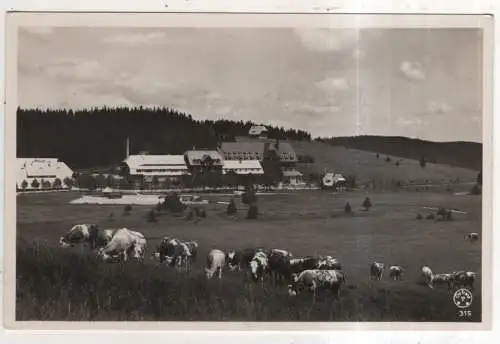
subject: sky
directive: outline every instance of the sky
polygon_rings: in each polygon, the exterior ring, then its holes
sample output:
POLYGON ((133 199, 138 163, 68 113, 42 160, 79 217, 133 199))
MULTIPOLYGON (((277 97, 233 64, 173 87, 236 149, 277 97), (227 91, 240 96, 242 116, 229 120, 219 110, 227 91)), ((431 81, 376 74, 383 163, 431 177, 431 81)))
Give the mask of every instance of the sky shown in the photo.
POLYGON ((306 130, 316 137, 363 135, 405 136, 435 141, 465 141, 482 142, 482 35, 479 29, 337 29, 251 28, 162 28, 24 27, 19 30, 18 49, 18 102, 20 107, 85 108, 96 106, 167 106, 190 114, 197 119, 251 120, 256 122, 306 130))

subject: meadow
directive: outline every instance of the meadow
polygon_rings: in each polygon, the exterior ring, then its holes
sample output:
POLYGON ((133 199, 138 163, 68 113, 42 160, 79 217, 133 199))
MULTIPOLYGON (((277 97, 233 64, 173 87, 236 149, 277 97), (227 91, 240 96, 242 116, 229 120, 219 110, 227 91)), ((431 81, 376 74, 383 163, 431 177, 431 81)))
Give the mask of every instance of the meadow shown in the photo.
POLYGON ((146 222, 145 216, 151 207, 134 205, 129 216, 123 215, 123 206, 105 205, 69 205, 69 201, 81 196, 73 192, 17 195, 17 201, 16 320, 94 320, 256 321, 481 321, 481 241, 471 243, 463 237, 470 232, 481 232, 481 196, 425 192, 391 192, 369 193, 373 206, 368 212, 360 209, 366 194, 359 192, 333 193, 325 190, 258 196, 259 216, 256 220, 245 219, 246 207, 237 199, 238 213, 236 217, 228 217, 219 201, 229 201, 229 196, 201 196, 210 200, 206 217, 196 224, 181 217, 168 214, 160 215, 156 223, 146 222), (296 256, 321 254, 334 256, 341 261, 348 279, 337 303, 328 293, 320 293, 314 305, 308 292, 291 299, 287 294, 286 285, 274 285, 270 280, 265 283, 263 291, 259 284, 250 283, 243 273, 224 271, 222 280, 206 280, 203 271, 207 252, 213 247, 225 250, 258 246, 288 249, 296 256), (142 264, 111 264, 98 261, 84 249, 77 247, 63 250, 58 247, 58 238, 77 223, 95 223, 104 228, 125 227, 141 231, 148 240, 147 260, 142 264), (427 263, 436 273, 466 270, 478 272, 470 318, 458 319, 458 311, 445 287, 432 290, 421 284, 420 267, 427 263), (179 273, 148 258, 158 244, 166 235, 200 242, 199 256, 189 275, 179 273), (403 281, 391 281, 386 274, 382 281, 369 281, 369 259, 405 266, 406 270, 403 281), (457 209, 466 213, 454 213, 452 221, 425 220, 426 216, 434 211, 423 208, 441 206, 457 209), (352 206, 353 215, 343 213, 346 201, 352 206), (419 213, 425 217, 421 220, 416 219, 419 213))

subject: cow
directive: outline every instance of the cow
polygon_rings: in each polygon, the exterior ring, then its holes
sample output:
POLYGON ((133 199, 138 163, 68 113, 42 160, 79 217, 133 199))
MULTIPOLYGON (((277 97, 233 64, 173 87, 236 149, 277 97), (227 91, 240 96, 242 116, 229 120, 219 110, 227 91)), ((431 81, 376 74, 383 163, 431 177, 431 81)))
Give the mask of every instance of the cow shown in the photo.
POLYGON ((159 258, 160 263, 165 263, 172 267, 177 267, 178 271, 184 264, 185 269, 187 270, 189 266, 189 261, 192 255, 188 244, 181 240, 175 238, 165 237, 157 248, 157 252, 152 255, 159 258))
POLYGON ((313 303, 315 303, 316 293, 318 289, 323 289, 330 290, 337 299, 340 295, 340 290, 341 284, 345 284, 345 276, 343 271, 339 270, 322 270, 314 269, 312 270, 305 270, 298 274, 293 274, 292 281, 288 286, 288 292, 289 296, 295 296, 305 289, 307 289, 313 293, 313 303))
POLYGON ((268 271, 272 278, 276 281, 280 281, 289 279, 290 275, 290 271, 289 266, 290 256, 280 253, 274 251, 269 254, 268 257, 269 270, 268 271))
POLYGON ((476 273, 468 271, 460 271, 452 273, 453 277, 454 284, 458 287, 467 287, 473 290, 473 285, 476 277, 476 273))
POLYGON ((268 257, 266 253, 262 251, 257 251, 254 255, 249 264, 249 271, 251 275, 252 281, 256 282, 260 281, 263 287, 264 275, 268 274, 269 266, 268 261, 268 257))
POLYGON ((370 263, 370 279, 372 279, 381 280, 385 266, 385 264, 373 261, 373 262, 370 263))
POLYGON ((142 260, 146 243, 146 240, 142 234, 137 232, 123 228, 117 230, 108 244, 104 247, 100 248, 96 256, 104 260, 108 260, 122 256, 124 262, 130 257, 138 260, 142 260))
POLYGON ((294 274, 300 273, 305 270, 311 270, 316 269, 319 263, 318 259, 314 257, 306 256, 308 257, 297 258, 293 258, 288 261, 289 268, 290 272, 290 279, 293 273, 294 274))
POLYGON ((197 254, 198 252, 199 246, 198 242, 193 240, 194 241, 184 241, 190 251, 191 255, 191 261, 194 262, 196 261, 197 254))
POLYGON ((405 271, 403 267, 395 265, 391 265, 388 269, 390 278, 394 280, 394 281, 403 279, 402 278, 402 275, 404 271, 405 271))
POLYGON ((77 224, 72 227, 65 235, 60 237, 59 241, 60 247, 65 248, 69 247, 73 247, 80 244, 88 244, 92 250, 103 247, 110 241, 115 231, 113 230, 107 230, 103 231, 95 224, 77 224))
POLYGON ((275 255, 292 258, 293 256, 293 254, 287 250, 281 249, 271 248, 273 249, 270 249, 266 252, 268 256, 275 255))
POLYGON ((433 272, 432 271, 429 266, 425 265, 422 265, 421 268, 422 275, 424 279, 424 282, 428 285, 429 285, 432 279, 433 272))
POLYGON ((128 251, 128 255, 135 259, 139 261, 143 261, 144 259, 146 249, 147 245, 147 241, 142 233, 140 233, 136 231, 129 230, 130 233, 134 236, 135 236, 134 244, 130 250, 128 251))
POLYGON ((223 251, 216 249, 212 249, 207 256, 205 271, 207 279, 211 279, 213 277, 214 273, 218 272, 218 279, 222 279, 222 271, 226 264, 226 255, 223 251))
POLYGON ((315 267, 319 270, 342 270, 342 267, 338 260, 330 256, 320 256, 318 260, 317 267, 315 267))
POLYGON ((247 249, 229 251, 227 255, 227 264, 230 270, 233 271, 238 270, 239 272, 243 268, 248 268, 250 261, 254 258, 255 253, 259 252, 263 252, 267 251, 263 248, 245 248, 247 249))
POLYGON ((473 233, 469 233, 464 237, 467 239, 471 241, 477 241, 479 237, 479 234, 474 232, 473 233))
POLYGON ((452 290, 454 286, 455 279, 455 275, 454 274, 446 273, 442 273, 438 274, 434 274, 432 275, 430 283, 427 285, 433 290, 435 285, 446 285, 448 286, 448 290, 452 290))

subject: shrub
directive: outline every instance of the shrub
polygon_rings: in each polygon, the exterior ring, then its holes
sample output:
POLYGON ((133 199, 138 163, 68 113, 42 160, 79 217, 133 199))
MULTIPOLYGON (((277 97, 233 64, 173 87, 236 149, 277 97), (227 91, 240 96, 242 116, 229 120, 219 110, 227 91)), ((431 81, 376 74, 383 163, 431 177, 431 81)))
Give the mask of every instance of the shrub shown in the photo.
POLYGON ((254 204, 253 204, 249 207, 247 215, 247 219, 257 219, 258 213, 258 209, 256 205, 254 204))
POLYGON ((31 187, 37 189, 39 188, 40 184, 37 179, 34 179, 31 184, 31 187))
POLYGON ((21 184, 21 187, 24 191, 28 186, 28 182, 25 180, 23 180, 21 184))
POLYGON ((426 219, 431 220, 435 219, 435 215, 433 214, 429 214, 426 218, 426 219))
POLYGON ((424 156, 422 155, 420 158, 419 163, 422 168, 425 168, 426 166, 426 160, 424 156))
POLYGON ((481 193, 481 189, 480 185, 476 183, 477 184, 474 184, 470 192, 471 195, 480 195, 481 193))
POLYGON ((186 209, 186 205, 181 202, 179 196, 175 193, 169 193, 165 198, 165 208, 172 213, 180 213, 182 212, 186 209))
POLYGON ((257 202, 257 197, 254 190, 250 188, 242 194, 242 202, 246 205, 251 205, 257 202))
POLYGON ((229 203, 227 207, 226 212, 229 215, 233 215, 237 213, 236 203, 234 199, 232 198, 229 203))
POLYGON ((419 213, 416 218, 418 219, 416 220, 422 220, 423 219, 423 215, 419 213))
POLYGON ((366 210, 369 210, 372 206, 372 205, 371 201, 369 197, 366 197, 362 205, 366 210))
POLYGON ((154 223, 158 222, 156 213, 154 209, 152 209, 147 213, 146 218, 147 222, 154 223))
POLYGON ((57 178, 54 181, 52 186, 54 187, 52 188, 59 189, 62 187, 62 183, 61 179, 57 178))
POLYGON ((386 158, 386 162, 390 162, 391 160, 391 159, 388 155, 386 158))
POLYGON ((344 209, 345 213, 352 213, 352 209, 350 204, 351 203, 347 202, 344 209))
POLYGON ((130 215, 130 213, 132 210, 132 206, 129 204, 127 204, 126 206, 125 204, 124 211, 123 215, 126 216, 130 215))

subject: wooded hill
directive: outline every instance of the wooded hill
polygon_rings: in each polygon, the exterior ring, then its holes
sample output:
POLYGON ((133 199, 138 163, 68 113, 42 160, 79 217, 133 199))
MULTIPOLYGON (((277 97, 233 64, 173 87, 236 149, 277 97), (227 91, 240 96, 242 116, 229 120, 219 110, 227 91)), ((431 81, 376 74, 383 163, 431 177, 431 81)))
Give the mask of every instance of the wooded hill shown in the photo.
MULTIPOLYGON (((166 108, 109 108, 105 107, 79 111, 63 110, 17 109, 17 157, 52 157, 61 159, 74 169, 113 165, 122 161, 125 157, 125 140, 129 136, 131 148, 130 154, 136 154, 141 151, 147 151, 151 154, 182 154, 187 150, 195 148, 215 149, 220 141, 232 141, 235 136, 247 135, 251 126, 257 124, 252 122, 221 120, 196 120, 190 115, 166 108)), ((312 135, 305 131, 268 126, 268 137, 277 139, 310 140, 312 135)))
POLYGON ((423 157, 427 162, 447 165, 471 169, 478 171, 482 169, 482 144, 473 142, 434 142, 404 137, 392 136, 373 136, 368 135, 364 136, 325 138, 317 138, 316 140, 335 146, 339 146, 399 157, 407 159, 419 160, 423 157))

